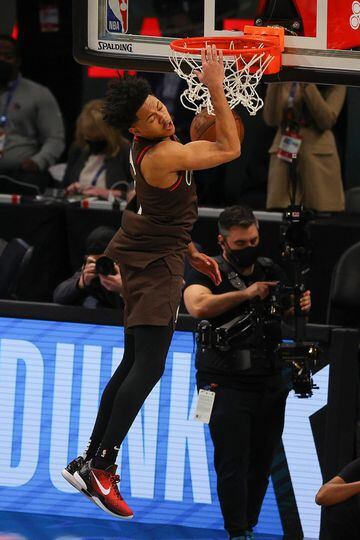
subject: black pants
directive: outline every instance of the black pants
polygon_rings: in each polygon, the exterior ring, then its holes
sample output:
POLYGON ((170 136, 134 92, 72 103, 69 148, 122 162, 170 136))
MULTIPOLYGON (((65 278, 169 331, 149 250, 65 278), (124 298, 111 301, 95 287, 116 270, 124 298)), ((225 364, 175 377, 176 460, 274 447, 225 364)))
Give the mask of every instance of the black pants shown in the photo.
MULTIPOLYGON (((214 406, 209 426, 214 448, 214 463, 217 476, 217 490, 225 527, 231 538, 240 535, 243 531, 256 525, 268 484, 274 453, 282 435, 286 400, 288 393, 288 388, 280 377, 272 379, 260 389, 249 391, 219 386, 216 390, 214 406)), ((200 383, 202 377, 198 377, 198 387, 200 383)))
POLYGON ((115 462, 119 448, 146 398, 163 374, 167 355, 173 333, 173 321, 167 327, 159 326, 143 326, 133 327, 129 332, 125 333, 125 343, 123 359, 119 366, 109 381, 102 395, 101 402, 94 427, 86 454, 86 458, 90 459, 96 456, 105 460, 104 464, 111 464, 115 462))

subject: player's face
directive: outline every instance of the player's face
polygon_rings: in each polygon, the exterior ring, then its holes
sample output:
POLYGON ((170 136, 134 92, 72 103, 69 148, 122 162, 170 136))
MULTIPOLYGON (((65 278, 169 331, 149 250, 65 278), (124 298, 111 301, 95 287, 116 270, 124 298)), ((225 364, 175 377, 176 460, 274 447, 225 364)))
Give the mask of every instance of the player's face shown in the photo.
POLYGON ((132 126, 129 131, 134 134, 149 139, 161 139, 172 136, 175 132, 175 127, 173 123, 169 112, 163 103, 153 95, 149 95, 137 112, 137 116, 138 120, 132 126))

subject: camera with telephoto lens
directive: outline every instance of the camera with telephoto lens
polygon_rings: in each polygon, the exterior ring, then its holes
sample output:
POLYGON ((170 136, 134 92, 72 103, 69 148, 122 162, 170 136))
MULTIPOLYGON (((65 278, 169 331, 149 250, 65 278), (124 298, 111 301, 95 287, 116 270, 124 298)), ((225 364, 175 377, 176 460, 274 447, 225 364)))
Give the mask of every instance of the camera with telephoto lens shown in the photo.
POLYGON ((116 270, 114 261, 106 255, 101 254, 99 255, 90 255, 88 256, 95 260, 95 268, 97 273, 102 275, 105 276, 112 275, 116 275, 116 270))

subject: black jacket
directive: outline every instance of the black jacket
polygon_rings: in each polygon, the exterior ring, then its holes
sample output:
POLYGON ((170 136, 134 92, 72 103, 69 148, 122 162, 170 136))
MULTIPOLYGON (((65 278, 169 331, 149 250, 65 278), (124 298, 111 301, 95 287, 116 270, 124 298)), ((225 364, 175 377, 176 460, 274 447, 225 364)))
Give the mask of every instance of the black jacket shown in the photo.
MULTIPOLYGON (((106 188, 110 189, 116 182, 123 181, 128 183, 132 183, 132 179, 130 171, 129 155, 130 149, 130 144, 125 144, 119 154, 114 157, 105 157, 106 171, 106 188)), ((63 187, 66 187, 71 184, 79 181, 80 174, 90 154, 88 149, 82 149, 74 143, 69 150, 67 166, 64 174, 63 187)))
POLYGON ((72 276, 58 285, 54 291, 53 296, 54 302, 65 305, 75 305, 94 308, 98 307, 119 308, 123 309, 124 304, 121 296, 114 292, 109 291, 102 286, 98 278, 95 278, 88 287, 81 289, 77 286, 81 274, 80 270, 72 276))

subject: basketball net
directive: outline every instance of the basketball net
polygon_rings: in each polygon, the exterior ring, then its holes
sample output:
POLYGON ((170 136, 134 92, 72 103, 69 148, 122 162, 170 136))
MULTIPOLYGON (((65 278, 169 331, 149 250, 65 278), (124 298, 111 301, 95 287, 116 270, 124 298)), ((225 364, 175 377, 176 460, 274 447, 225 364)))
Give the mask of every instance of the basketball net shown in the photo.
MULTIPOLYGON (((263 105, 263 100, 258 94, 256 88, 264 73, 273 73, 280 70, 281 45, 277 31, 275 37, 271 36, 273 40, 266 37, 261 38, 246 36, 234 39, 228 38, 194 38, 173 41, 170 46, 172 51, 169 57, 174 69, 178 76, 187 81, 188 88, 182 94, 180 98, 181 102, 184 107, 193 111, 197 114, 206 107, 209 114, 214 114, 214 111, 209 90, 198 78, 196 71, 202 71, 200 49, 213 44, 222 49, 225 73, 224 84, 225 94, 231 109, 240 104, 246 108, 250 115, 255 115, 263 105), (223 47, 226 41, 226 48, 223 47)), ((250 27, 251 29, 264 30, 263 28, 250 27)), ((266 30, 279 30, 271 28, 266 30)))

